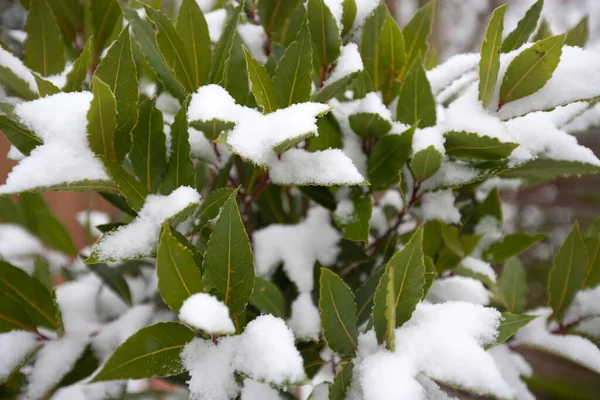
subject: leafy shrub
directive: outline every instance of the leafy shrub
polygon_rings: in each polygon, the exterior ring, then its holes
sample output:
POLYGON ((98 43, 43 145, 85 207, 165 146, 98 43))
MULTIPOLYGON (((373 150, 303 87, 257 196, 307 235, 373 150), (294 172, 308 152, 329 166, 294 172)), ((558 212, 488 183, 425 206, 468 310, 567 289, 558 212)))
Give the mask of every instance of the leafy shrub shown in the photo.
POLYGON ((548 307, 529 309, 526 270, 517 257, 547 236, 504 228, 500 190, 546 181, 559 176, 598 173, 600 160, 569 133, 598 121, 600 56, 585 49, 585 28, 554 36, 545 28, 536 31, 543 0, 533 5, 512 33, 503 30, 504 5, 494 10, 479 54, 458 54, 437 67, 428 43, 436 3, 427 2, 401 31, 384 4, 375 1, 291 0, 205 1, 183 0, 179 8, 112 0, 21 1, 28 10, 23 62, 4 48, 0 49, 0 81, 7 95, 1 104, 0 127, 13 146, 10 155, 19 161, 2 187, 1 206, 4 261, 0 265, 0 391, 8 399, 22 393, 29 398, 128 398, 128 392, 151 389, 134 381, 155 378, 171 383, 169 394, 209 400, 298 398, 325 399, 431 399, 470 396, 533 399, 531 391, 556 391, 569 398, 594 396, 587 376, 600 373, 599 327, 600 225, 582 232, 576 222, 557 254, 548 276, 548 307), (38 193, 48 190, 96 191, 121 211, 116 219, 94 211, 80 214, 90 246, 80 251, 38 193), (586 382, 560 382, 531 362, 533 353, 586 372, 586 382), (53 288, 53 275, 66 281, 53 288))

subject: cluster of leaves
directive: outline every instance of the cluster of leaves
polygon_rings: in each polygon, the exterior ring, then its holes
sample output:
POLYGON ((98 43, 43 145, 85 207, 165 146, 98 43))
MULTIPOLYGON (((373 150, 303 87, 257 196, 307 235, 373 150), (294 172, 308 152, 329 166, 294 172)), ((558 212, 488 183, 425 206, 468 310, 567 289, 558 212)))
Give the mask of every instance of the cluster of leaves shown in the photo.
MULTIPOLYGON (((147 301, 155 307, 178 313, 186 299, 196 293, 209 292, 228 307, 238 335, 260 313, 287 319, 299 290, 280 267, 270 279, 256 276, 251 244, 253 232, 273 224, 297 225, 314 204, 329 210, 341 238, 337 259, 328 269, 315 262, 312 298, 319 308, 323 337, 315 341, 297 341, 310 379, 328 362, 318 355, 326 346, 342 358, 328 393, 331 400, 343 399, 350 384, 360 329, 374 329, 379 342, 393 351, 395 330, 410 320, 416 305, 425 299, 435 280, 459 275, 477 280, 492 294, 492 305, 504 313, 495 345, 503 343, 535 317, 526 314, 527 284, 524 267, 516 257, 546 237, 542 234, 512 233, 487 243, 475 227, 487 218, 501 225, 502 213, 499 191, 493 189, 482 203, 476 200, 477 183, 496 176, 519 177, 534 183, 560 175, 598 172, 595 165, 539 157, 525 164, 509 165, 508 158, 519 145, 471 132, 444 131, 446 156, 432 145, 413 154, 412 141, 425 128, 437 126, 440 102, 433 93, 426 71, 436 63, 427 41, 434 21, 435 0, 425 4, 402 30, 382 2, 364 21, 356 21, 358 0, 344 0, 342 19, 338 22, 324 0, 251 0, 234 5, 218 0, 213 9, 225 9, 228 16, 218 42, 211 42, 207 20, 195 0, 183 0, 178 10, 162 8, 162 1, 144 4, 113 0, 21 1, 28 10, 24 62, 38 85, 36 94, 18 72, 0 65, 0 83, 9 94, 24 102, 61 93, 90 90, 94 97, 87 115, 87 137, 90 148, 110 175, 110 181, 67 182, 34 191, 50 189, 96 191, 124 213, 120 219, 97 228, 109 233, 135 219, 150 195, 166 195, 185 185, 202 194, 202 204, 163 222, 154 256, 143 260, 121 260, 109 266, 92 253, 85 271, 63 268, 62 277, 72 281, 93 273, 129 307, 133 302, 128 280, 150 264, 158 277, 157 295, 147 301), (240 157, 227 143, 226 133, 234 126, 222 120, 187 121, 191 95, 206 84, 219 84, 241 105, 261 110, 265 114, 303 102, 345 101, 345 92, 352 91, 355 100, 379 92, 383 104, 394 111, 394 122, 374 112, 358 112, 348 116, 348 133, 331 112, 318 120, 318 130, 284 143, 277 154, 302 144, 310 152, 343 147, 344 134, 359 138, 365 158, 367 185, 349 189, 330 186, 289 187, 271 184, 268 171, 240 157), (422 197, 436 189, 451 189, 458 200, 461 222, 452 224, 428 219, 419 212, 422 197), (364 67, 326 85, 345 44, 356 40, 364 67), (476 177, 458 185, 430 183, 448 160, 476 169, 476 177), (264 64, 246 47, 237 28, 241 22, 261 27, 265 35, 264 64), (191 155, 189 129, 201 130, 215 152, 216 162, 191 155), (462 262, 474 255, 502 270, 498 281, 470 269, 462 262), (177 107, 168 111, 144 91, 143 82, 152 82, 156 94, 176 99, 177 107), (400 208, 378 205, 383 194, 392 190, 403 200, 400 208), (354 207, 350 218, 334 213, 343 192, 354 207), (375 208, 383 212, 386 227, 381 231, 369 225, 375 208), (66 73, 66 83, 59 89, 48 77, 66 73), (392 134, 394 125, 411 127, 392 134), (181 224, 193 212, 193 223, 181 224)), ((567 34, 552 36, 544 24, 535 32, 543 1, 537 1, 516 28, 502 40, 505 5, 494 11, 480 52, 478 93, 480 102, 494 116, 512 102, 533 94, 546 85, 559 63, 563 43, 583 46, 586 37, 583 23, 567 34), (502 54, 522 48, 532 37, 537 40, 514 58, 497 88, 502 54)), ((101 361, 88 345, 71 367, 45 394, 91 377, 93 382, 161 377, 180 385, 187 377, 179 353, 194 337, 211 338, 210 334, 178 322, 161 322, 141 329, 119 345, 108 359, 101 361)), ((0 262, 0 332, 26 330, 38 334, 40 345, 65 336, 60 309, 55 302, 48 263, 39 257, 31 276, 9 263, 0 262)), ((600 285, 600 237, 596 229, 583 238, 576 224, 557 255, 548 283, 549 304, 559 327, 554 334, 575 334, 576 323, 564 321, 565 314, 579 290, 600 285)), ((17 202, 0 197, 1 221, 21 225, 50 248, 77 258, 74 242, 37 193, 21 193, 17 202)), ((44 142, 14 115, 12 103, 1 103, 0 130, 25 157, 44 142)), ((24 357, 0 386, 6 393, 18 393, 25 385, 21 367, 35 358, 35 349, 24 357)))

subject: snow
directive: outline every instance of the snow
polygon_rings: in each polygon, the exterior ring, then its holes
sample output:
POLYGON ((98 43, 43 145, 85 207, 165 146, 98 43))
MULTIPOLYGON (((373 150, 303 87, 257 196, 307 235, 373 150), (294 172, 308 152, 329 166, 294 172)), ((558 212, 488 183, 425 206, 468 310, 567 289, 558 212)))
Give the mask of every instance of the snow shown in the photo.
POLYGON ((327 383, 323 382, 318 384, 314 387, 310 393, 310 395, 309 399, 312 400, 328 400, 329 398, 329 386, 327 383))
POLYGON ((88 339, 80 336, 68 334, 61 338, 49 341, 43 346, 36 356, 36 360, 29 378, 29 383, 26 393, 26 398, 36 399, 41 398, 48 392, 69 372, 88 344, 88 339))
POLYGON ((0 334, 0 353, 2 356, 0 359, 0 382, 7 378, 22 362, 35 348, 37 346, 36 335, 30 332, 16 330, 0 334))
MULTIPOLYGON (((571 46, 563 46, 560 62, 551 77, 541 89, 530 95, 503 105, 498 114, 501 119, 508 119, 523 115, 533 111, 544 110, 549 110, 562 105, 581 100, 590 99, 600 95, 600 71, 594 67, 600 63, 600 53, 571 46)), ((498 82, 502 82, 505 69, 501 69, 498 82)), ((491 103, 498 104, 497 96, 491 103)))
POLYGON ((341 199, 338 203, 334 212, 334 215, 337 221, 343 225, 346 225, 354 221, 354 210, 355 212, 354 203, 349 199, 341 199))
POLYGON ((94 210, 90 211, 81 211, 77 213, 75 217, 78 223, 85 229, 89 225, 92 236, 100 237, 103 233, 95 227, 106 224, 110 223, 110 218, 108 214, 94 210))
POLYGON ((204 14, 206 22, 208 27, 210 40, 214 43, 218 42, 222 34, 227 18, 227 11, 222 8, 214 11, 208 12, 204 14))
POLYGON ((459 78, 455 80, 438 94, 436 95, 436 99, 439 104, 446 104, 453 101, 462 92, 474 82, 478 80, 478 74, 476 71, 472 71, 466 73, 459 78))
POLYGON ((362 26, 365 20, 374 10, 378 6, 380 2, 379 0, 362 0, 356 2, 357 10, 356 17, 353 26, 353 30, 354 30, 362 26))
POLYGON ((596 372, 600 372, 600 349, 590 341, 582 337, 574 335, 556 335, 551 333, 546 325, 547 319, 552 313, 551 308, 541 308, 528 312, 528 314, 540 316, 524 327, 520 329, 514 337, 514 343, 518 345, 529 346, 543 349, 564 357, 584 366, 596 372))
POLYGON ((363 184, 365 180, 351 160, 339 149, 329 149, 320 151, 310 152, 300 149, 291 149, 282 154, 281 159, 274 161, 270 173, 271 181, 276 184, 283 185, 335 185, 339 184, 344 185, 358 185, 363 184))
POLYGON ((186 345, 181 353, 181 357, 183 364, 190 373, 191 378, 188 382, 190 393, 190 399, 195 400, 211 399, 212 400, 228 400, 235 397, 238 392, 238 386, 234 377, 234 368, 232 362, 238 343, 238 337, 226 337, 220 339, 216 345, 209 340, 196 338, 186 345))
POLYGON ((416 381, 415 377, 417 372, 413 364, 408 360, 386 352, 379 352, 366 358, 363 363, 362 386, 365 400, 416 400, 423 399, 423 387, 416 381))
POLYGON ((489 263, 483 261, 479 259, 469 256, 462 260, 461 263, 462 266, 474 272, 485 276, 495 283, 496 281, 496 276, 495 272, 489 263))
POLYGON ((249 379, 245 379, 243 383, 243 387, 241 391, 241 400, 281 400, 281 398, 278 391, 266 384, 262 383, 249 379))
POLYGON ((390 122, 392 121, 392 115, 390 110, 384 105, 380 96, 378 93, 370 92, 363 98, 355 101, 357 103, 355 112, 350 113, 352 114, 357 113, 370 113, 379 115, 382 118, 390 122))
POLYGON ((340 234, 331 224, 328 210, 320 207, 315 207, 308 210, 306 219, 298 224, 294 225, 271 224, 265 228, 255 231, 253 238, 253 249, 256 271, 259 276, 268 277, 273 273, 280 263, 283 263, 283 268, 291 281, 295 283, 300 293, 306 293, 311 291, 313 287, 313 267, 316 260, 325 266, 332 265, 336 260, 339 250, 338 244, 341 238, 340 234))
POLYGON ((499 345, 494 347, 488 351, 492 356, 507 383, 512 387, 515 392, 515 398, 518 400, 535 400, 535 398, 528 388, 526 384, 521 380, 520 376, 531 377, 532 373, 532 368, 520 354, 511 351, 508 345, 504 344, 499 345))
POLYGON ((445 139, 443 133, 440 126, 433 126, 428 128, 420 129, 416 129, 413 138, 412 147, 413 155, 422 150, 424 150, 432 146, 439 152, 443 155, 445 155, 445 149, 444 145, 445 139))
POLYGON ((327 6, 331 12, 337 24, 340 31, 340 33, 342 29, 343 5, 342 7, 343 0, 324 0, 324 2, 327 6))
POLYGON ((7 154, 7 158, 10 160, 15 161, 20 161, 25 158, 25 155, 18 150, 14 145, 11 145, 9 150, 7 154))
POLYGON ((216 2, 216 0, 196 0, 196 2, 204 13, 207 13, 211 11, 214 6, 216 2))
POLYGON ((20 78, 26 82, 33 93, 38 94, 37 84, 32 74, 28 68, 23 64, 24 63, 4 48, 0 48, 0 66, 5 67, 11 70, 16 76, 20 78))
POLYGON ((249 23, 245 23, 243 24, 239 24, 237 30, 243 41, 252 55, 258 62, 262 64, 266 63, 267 59, 264 49, 264 44, 267 40, 267 36, 262 26, 249 23))
POLYGON ((575 298, 569 308, 566 315, 565 320, 566 323, 589 317, 600 316, 600 285, 593 288, 586 288, 577 292, 575 298))
POLYGON ((87 122, 87 114, 92 98, 91 92, 80 92, 78 93, 61 93, 32 101, 18 104, 14 110, 21 122, 30 128, 41 138, 44 143, 36 147, 29 156, 22 160, 13 169, 6 180, 6 184, 0 187, 0 194, 14 193, 45 186, 79 182, 85 180, 110 180, 101 162, 95 158, 93 153, 88 146, 86 128, 87 122))
POLYGON ((452 224, 459 224, 461 219, 460 211, 454 205, 455 200, 452 189, 424 193, 421 199, 421 210, 424 220, 437 220, 446 222, 452 224))
POLYGON ((460 160, 455 161, 443 160, 440 168, 433 176, 426 180, 424 185, 422 185, 422 189, 434 189, 440 187, 457 186, 471 182, 480 176, 480 172, 460 160))
POLYGON ((103 235, 99 242, 94 246, 93 253, 98 259, 117 261, 153 255, 157 245, 162 222, 173 217, 189 206, 199 203, 200 195, 191 187, 183 186, 178 188, 167 196, 157 195, 149 195, 144 205, 134 220, 130 223, 103 235))
POLYGON ((36 237, 32 235, 20 225, 12 224, 0 224, 0 257, 9 263, 22 269, 30 275, 34 269, 34 260, 35 256, 42 255, 44 251, 42 244, 36 237))
POLYGON ((600 102, 580 114, 571 121, 566 124, 562 127, 566 132, 571 134, 585 132, 593 128, 600 126, 600 102))
POLYGON ((293 302, 291 306, 291 316, 287 323, 287 324, 292 330, 296 338, 300 340, 307 340, 318 341, 321 329, 320 324, 320 317, 319 310, 314 304, 310 293, 301 293, 293 302))
POLYGON ((227 306, 210 294, 204 293, 196 293, 185 300, 179 312, 179 319, 189 325, 195 328, 200 329, 210 334, 226 334, 235 333, 235 328, 229 314, 229 310, 227 306))
POLYGON ((94 274, 90 274, 73 281, 66 282, 56 288, 56 301, 61 311, 62 321, 66 332, 85 336, 101 329, 102 325, 97 317, 96 300, 101 289, 102 282, 94 274))
POLYGON ((336 65, 332 72, 324 82, 324 87, 345 77, 353 73, 361 71, 364 69, 363 63, 356 43, 349 43, 342 47, 340 55, 336 61, 336 65))
POLYGON ((427 72, 427 77, 431 86, 432 91, 434 95, 438 95, 442 90, 446 88, 462 76, 471 71, 477 68, 480 58, 480 54, 470 53, 466 53, 464 54, 459 54, 452 57, 445 62, 439 65, 427 72))
POLYGON ((449 301, 462 301, 475 304, 486 305, 490 303, 490 293, 480 281, 469 277, 455 276, 452 276, 441 279, 434 280, 427 294, 426 299, 433 303, 443 303, 449 301))
POLYGON ((399 191, 390 189, 385 191, 381 196, 379 200, 379 206, 384 207, 384 208, 388 206, 394 209, 399 212, 403 210, 404 204, 402 197, 399 191))

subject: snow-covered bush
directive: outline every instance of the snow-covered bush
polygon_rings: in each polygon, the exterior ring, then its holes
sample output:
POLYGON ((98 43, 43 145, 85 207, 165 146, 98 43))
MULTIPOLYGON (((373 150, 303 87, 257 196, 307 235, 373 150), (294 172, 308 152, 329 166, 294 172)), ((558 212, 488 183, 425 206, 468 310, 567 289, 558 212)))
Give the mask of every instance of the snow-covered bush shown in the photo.
MULTIPOLYGON (((516 256, 547 237, 545 233, 516 232, 504 223, 500 192, 562 176, 600 172, 600 160, 570 134, 600 122, 600 54, 584 49, 585 29, 552 36, 537 27, 543 0, 536 1, 512 33, 502 30, 506 5, 494 10, 479 54, 458 54, 437 67, 427 48, 434 17, 434 1, 426 3, 401 30, 384 4, 376 0, 338 0, 182 1, 180 5, 109 0, 22 0, 29 12, 24 37, 24 61, 0 47, 0 83, 5 93, 1 105, 0 128, 13 146, 9 155, 18 162, 0 189, 0 363, 0 394, 12 398, 95 399, 153 395, 213 400, 242 399, 441 399, 476 395, 504 399, 533 399, 532 390, 551 390, 557 383, 528 360, 534 352, 600 375, 600 223, 582 232, 576 222, 547 273, 548 307, 531 309, 525 268, 516 256), (90 246, 78 251, 68 233, 46 205, 40 193, 47 190, 96 191, 119 210, 117 219, 91 210, 78 215, 90 246)), ((577 384, 578 393, 591 394, 586 386, 577 384)))

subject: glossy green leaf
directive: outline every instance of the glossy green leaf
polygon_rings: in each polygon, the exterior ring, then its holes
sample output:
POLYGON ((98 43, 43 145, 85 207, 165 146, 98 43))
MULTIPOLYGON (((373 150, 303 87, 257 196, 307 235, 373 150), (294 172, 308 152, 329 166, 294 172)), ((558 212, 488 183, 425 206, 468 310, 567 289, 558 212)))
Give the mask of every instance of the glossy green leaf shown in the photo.
POLYGON ((309 101, 312 87, 312 51, 310 35, 306 21, 305 20, 295 40, 286 50, 277 67, 273 78, 278 101, 278 107, 284 108, 294 104, 309 101))
POLYGON ((506 36, 502 44, 501 52, 506 53, 519 48, 524 44, 527 43, 537 26, 542 11, 544 0, 538 0, 530 7, 523 18, 519 22, 516 28, 506 36))
POLYGON ((360 112, 349 116, 349 122, 352 129, 356 134, 364 138, 372 138, 382 136, 389 132, 392 127, 392 123, 379 115, 380 114, 374 113, 360 112))
POLYGON ((582 286, 592 288, 600 285, 600 237, 596 235, 596 236, 589 237, 584 239, 589 260, 586 277, 582 286))
POLYGON ((492 346, 488 346, 488 348, 501 344, 505 342, 518 332, 518 330, 526 325, 537 317, 536 315, 518 314, 513 314, 509 312, 503 312, 502 315, 502 319, 500 325, 498 329, 498 335, 495 342, 492 346))
POLYGON ((231 156, 226 164, 222 167, 214 178, 211 184, 210 189, 211 192, 217 189, 226 187, 229 182, 230 173, 232 168, 235 157, 231 156))
POLYGON ((120 22, 122 15, 122 13, 117 0, 89 0, 89 5, 90 11, 92 32, 94 39, 92 51, 93 58, 97 63, 103 50, 110 44, 109 40, 115 28, 120 22))
POLYGON ((319 82, 324 82, 327 68, 337 59, 340 54, 340 48, 341 44, 340 31, 336 21, 324 0, 308 0, 307 7, 307 14, 309 25, 310 34, 313 46, 313 64, 320 77, 319 82))
POLYGON ((477 207, 474 214, 474 221, 477 223, 483 218, 487 216, 492 216, 501 224, 503 220, 503 216, 501 203, 499 195, 497 188, 494 188, 483 201, 477 207))
POLYGON ((328 113, 328 114, 317 120, 318 136, 311 137, 311 138, 307 143, 306 149, 311 152, 329 149, 342 148, 342 137, 338 123, 332 113, 328 113))
POLYGON ((7 94, 16 96, 21 98, 25 100, 35 100, 38 96, 34 89, 32 89, 28 83, 17 75, 9 68, 4 66, 0 66, 0 83, 4 88, 7 92, 7 94))
POLYGON ((105 264, 99 263, 92 265, 88 265, 88 268, 98 276, 106 286, 125 302, 129 307, 133 304, 129 287, 126 281, 119 271, 118 269, 110 267, 105 264))
POLYGON ((395 323, 398 328, 409 320, 413 312, 423 296, 426 270, 423 251, 423 228, 419 228, 413 235, 410 240, 402 250, 395 253, 386 266, 386 272, 382 277, 375 294, 373 313, 373 322, 377 335, 378 341, 382 342, 386 337, 388 331, 386 313, 387 304, 386 297, 390 291, 394 296, 392 307, 395 311, 395 323), (393 279, 393 287, 388 288, 388 280, 391 275, 393 279), (389 272, 390 268, 394 270, 393 274, 389 272))
POLYGON ((361 58, 362 58, 365 72, 368 77, 374 91, 380 91, 384 79, 379 77, 380 71, 379 65, 380 59, 381 46, 380 44, 382 27, 389 13, 383 1, 374 11, 372 14, 367 17, 363 25, 360 47, 361 58))
POLYGON ((111 46, 106 55, 101 61, 94 75, 108 85, 116 100, 116 124, 114 132, 115 155, 117 163, 122 163, 131 146, 131 133, 136 123, 138 116, 138 90, 137 71, 133 56, 128 25, 121 32, 117 39, 111 46))
POLYGON ((460 233, 457 227, 452 226, 445 223, 441 223, 441 231, 444 244, 450 251, 461 258, 465 256, 464 249, 459 237, 460 233))
POLYGON ((404 81, 405 77, 412 66, 416 62, 418 58, 425 58, 428 48, 428 38, 431 33, 432 29, 436 5, 436 0, 431 0, 421 7, 404 28, 402 32, 404 37, 406 53, 406 61, 398 76, 399 81, 404 81))
POLYGON ((400 96, 397 108, 397 120, 411 126, 418 123, 420 128, 424 128, 436 125, 436 102, 420 58, 418 58, 406 75, 400 90, 400 96))
POLYGON ((548 38, 552 36, 552 33, 550 28, 549 23, 545 18, 542 18, 541 22, 537 31, 533 38, 534 43, 535 42, 548 38))
POLYGON ((508 5, 506 4, 495 9, 493 15, 488 24, 484 39, 481 46, 481 58, 479 64, 479 99, 483 104, 483 108, 487 107, 493 98, 500 67, 500 51, 502 44, 502 36, 504 24, 504 15, 508 5))
POLYGON ((337 373, 334 378, 333 382, 329 386, 329 400, 344 400, 347 398, 347 394, 352 379, 353 367, 353 362, 346 362, 339 365, 339 369, 337 373))
POLYGON ((209 221, 217 217, 221 208, 236 190, 228 188, 221 188, 210 192, 204 200, 201 205, 196 216, 197 222, 196 226, 200 229, 204 228, 209 221))
POLYGON ((0 293, 10 298, 18 304, 27 314, 35 326, 40 326, 51 329, 57 330, 61 324, 58 318, 59 313, 54 302, 51 294, 44 285, 20 269, 5 262, 0 262, 0 293))
POLYGON ((358 338, 358 334, 355 299, 352 291, 341 278, 329 269, 322 268, 320 276, 320 292, 319 303, 321 323, 327 343, 333 351, 343 356, 350 356, 354 354, 357 348, 358 338))
POLYGON ((369 157, 367 170, 369 175, 369 182, 376 188, 385 188, 400 181, 400 172, 408 160, 412 147, 412 141, 416 126, 403 131, 401 135, 387 135, 378 139, 369 157))
POLYGON ((589 17, 585 15, 579 22, 579 23, 569 30, 566 37, 565 41, 565 45, 572 46, 584 47, 588 41, 589 37, 589 17))
POLYGON ((522 232, 507 235, 499 241, 495 242, 483 252, 483 258, 489 262, 494 264, 503 262, 511 257, 518 255, 547 237, 549 235, 543 234, 532 235, 522 232))
POLYGON ((381 91, 384 104, 389 104, 393 98, 397 95, 400 84, 397 79, 400 72, 407 61, 406 56, 404 38, 402 32, 393 17, 388 11, 380 33, 380 44, 379 63, 378 67, 380 71, 379 75, 381 79, 381 91))
POLYGON ((156 108, 154 99, 147 98, 140 105, 138 122, 133 131, 133 139, 131 152, 129 156, 134 172, 144 185, 149 193, 155 193, 158 188, 163 176, 167 164, 166 155, 166 138, 164 130, 162 113, 156 108))
POLYGON ((177 313, 186 299, 192 295, 203 291, 203 285, 201 272, 194 260, 193 253, 175 237, 169 224, 165 222, 163 224, 156 256, 156 268, 158 279, 158 289, 163 299, 170 309, 177 313))
POLYGON ((433 145, 425 149, 419 151, 415 154, 410 162, 410 168, 415 179, 422 181, 430 177, 438 171, 441 165, 442 155, 433 145))
POLYGON ((327 103, 329 100, 342 94, 356 78, 362 71, 358 71, 349 74, 335 81, 329 83, 325 86, 314 93, 312 97, 312 101, 316 102, 327 103))
POLYGON ((64 49, 60 36, 59 29, 45 0, 31 0, 27 15, 27 21, 25 25, 25 32, 28 34, 24 44, 25 65, 34 71, 39 73, 44 77, 57 74, 63 71, 65 67, 64 49))
POLYGON ((263 313, 267 314, 271 314, 282 319, 286 317, 285 306, 285 299, 279 287, 272 282, 256 276, 255 281, 255 286, 252 295, 249 300, 250 304, 255 307, 263 313))
POLYGON ((434 280, 438 275, 436 267, 434 262, 432 258, 428 255, 424 255, 424 258, 426 270, 424 280, 425 280, 424 284, 423 293, 423 300, 426 296, 428 291, 432 284, 434 280))
POLYGON ((60 92, 60 89, 58 88, 51 82, 42 78, 35 73, 32 73, 37 85, 38 91, 40 97, 46 97, 60 92))
POLYGON ((259 63, 252 55, 248 49, 244 46, 243 48, 245 53, 246 65, 250 82, 250 87, 258 106, 262 107, 264 113, 266 114, 275 111, 277 108, 277 96, 275 88, 275 84, 267 72, 264 66, 259 63))
POLYGON ((74 61, 72 69, 67 75, 65 85, 63 89, 66 92, 73 92, 80 91, 85 80, 88 75, 92 54, 91 51, 93 37, 86 41, 83 49, 78 58, 74 61))
POLYGON ((356 0, 343 0, 342 3, 342 31, 341 36, 344 37, 349 34, 351 30, 355 21, 358 9, 357 8, 357 4, 356 0))
POLYGON ((368 244, 370 221, 372 213, 372 203, 370 195, 357 193, 351 199, 353 207, 352 211, 349 215, 345 210, 340 213, 334 213, 334 219, 336 226, 341 230, 343 238, 354 241, 361 241, 368 244))
POLYGON ((211 63, 211 46, 208 26, 203 13, 195 0, 183 0, 178 13, 175 29, 182 42, 191 66, 193 86, 197 88, 208 83, 211 63))
POLYGON ((324 186, 302 186, 297 188, 306 196, 317 203, 328 209, 333 210, 336 208, 336 202, 335 198, 333 194, 329 188, 324 186))
POLYGON ((288 18, 286 18, 282 26, 274 32, 272 33, 271 54, 272 54, 276 47, 282 47, 284 51, 296 38, 306 20, 306 8, 304 2, 298 2, 296 6, 288 18))
POLYGON ((482 136, 478 134, 464 131, 451 131, 444 134, 446 139, 444 144, 447 154, 451 156, 462 158, 493 161, 508 157, 519 144, 510 142, 502 142, 496 138, 488 136, 482 136))
MULTIPOLYGON (((395 268, 386 268, 385 278, 384 282, 386 282, 385 303, 385 321, 386 327, 384 336, 386 343, 386 348, 392 353, 395 349, 395 339, 396 317, 396 313, 395 300, 397 295, 395 285, 395 268)), ((379 297, 376 293, 374 307, 378 307, 378 301, 379 297)))
POLYGON ((104 156, 113 161, 117 161, 115 137, 116 117, 116 103, 114 95, 109 86, 96 76, 94 76, 93 81, 92 92, 94 96, 87 115, 87 122, 88 140, 91 150, 97 155, 104 156))
POLYGON ((122 166, 111 161, 104 157, 99 157, 107 170, 118 187, 120 192, 125 198, 129 206, 135 211, 140 211, 145 202, 148 192, 145 186, 126 171, 122 166))
POLYGON ((168 161, 164 177, 161 186, 161 190, 167 194, 181 186, 185 186, 194 187, 195 181, 195 170, 194 165, 190 156, 190 147, 188 130, 187 113, 188 101, 186 100, 176 114, 170 128, 171 140, 171 154, 168 161))
POLYGON ((381 277, 385 271, 385 268, 381 268, 376 271, 357 289, 356 294, 357 314, 359 326, 366 322, 371 315, 375 293, 381 277))
POLYGON ((500 277, 500 283, 499 288, 501 291, 502 297, 508 311, 512 313, 521 313, 525 310, 527 303, 527 298, 528 286, 525 268, 518 258, 514 257, 506 261, 503 267, 500 277))
POLYGON ((255 275, 253 258, 248 236, 243 224, 236 200, 237 189, 229 197, 224 204, 217 219, 206 250, 203 267, 204 271, 203 281, 206 288, 214 293, 224 304, 228 306, 232 314, 239 314, 243 311, 253 291, 255 275))
POLYGON ((77 41, 77 37, 78 33, 83 31, 84 19, 83 7, 79 0, 52 0, 47 2, 47 4, 50 8, 58 26, 65 38, 67 38, 71 43, 75 44, 77 41))
POLYGON ((42 143, 41 139, 36 136, 35 133, 19 123, 14 119, 6 115, 0 115, 0 130, 12 145, 13 145, 24 155, 29 155, 33 149, 42 143))
POLYGON ((509 102, 522 98, 531 94, 542 88, 551 77, 559 62, 562 52, 562 46, 565 39, 565 34, 554 36, 536 43, 532 46, 524 50, 510 63, 504 76, 500 90, 499 107, 509 102))
POLYGON ((553 265, 549 275, 548 286, 549 305, 553 310, 552 317, 561 320, 573 299, 577 291, 582 288, 586 278, 589 261, 585 244, 581 235, 577 221, 573 225, 572 230, 559 250, 555 257, 553 265))
POLYGON ((257 8, 261 23, 264 28, 266 33, 269 34, 274 32, 282 26, 295 9, 299 2, 298 0, 261 0, 258 4, 258 8, 257 8))
POLYGON ((7 294, 0 292, 0 334, 14 330, 23 330, 33 332, 37 332, 36 326, 33 322, 31 318, 19 303, 7 294))
POLYGON ((167 377, 185 372, 185 368, 182 364, 180 354, 186 344, 195 338, 195 333, 183 325, 176 322, 162 322, 143 328, 131 336, 113 352, 101 369, 93 378, 92 382, 106 381, 110 380, 141 379, 157 377, 167 377))
POLYGON ((53 290, 52 273, 50 269, 50 265, 48 260, 40 256, 37 256, 34 262, 34 270, 31 275, 46 287, 47 290, 51 292, 53 290))
POLYGON ((554 179, 558 177, 600 173, 600 167, 590 164, 573 161, 567 161, 541 158, 537 158, 517 168, 504 172, 501 177, 521 178, 531 183, 541 182, 554 179))

